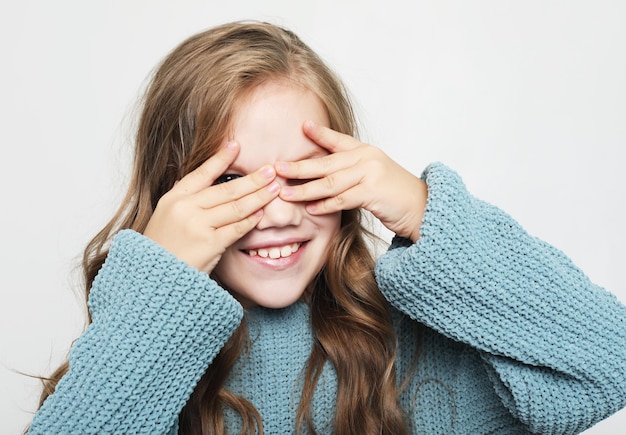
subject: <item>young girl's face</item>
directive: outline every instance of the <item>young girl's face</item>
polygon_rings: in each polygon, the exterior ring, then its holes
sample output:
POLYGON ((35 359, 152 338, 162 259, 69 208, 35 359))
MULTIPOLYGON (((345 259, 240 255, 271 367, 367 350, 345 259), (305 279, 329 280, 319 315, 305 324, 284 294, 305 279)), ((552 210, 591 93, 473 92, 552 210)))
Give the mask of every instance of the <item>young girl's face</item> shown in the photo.
MULTIPOLYGON (((298 300, 325 262, 327 246, 340 227, 340 212, 322 216, 313 216, 307 213, 303 203, 287 202, 278 197, 264 207, 262 219, 252 231, 226 250, 214 271, 216 277, 245 306, 285 307, 298 300)), ((312 120, 322 125, 329 126, 328 115, 322 102, 311 92, 288 82, 276 81, 263 84, 254 91, 235 112, 233 137, 240 145, 240 153, 226 174, 246 175, 266 164, 273 164, 277 161, 295 161, 327 155, 327 151, 307 138, 301 130, 304 120, 312 120)), ((277 177, 278 182, 283 186, 304 182, 301 180, 288 180, 277 177)))

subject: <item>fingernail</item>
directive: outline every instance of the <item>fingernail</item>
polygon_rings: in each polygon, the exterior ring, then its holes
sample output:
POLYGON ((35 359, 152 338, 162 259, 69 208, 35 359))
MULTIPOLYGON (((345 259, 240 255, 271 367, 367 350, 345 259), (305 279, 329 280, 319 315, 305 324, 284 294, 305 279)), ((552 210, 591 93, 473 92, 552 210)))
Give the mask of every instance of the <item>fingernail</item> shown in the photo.
POLYGON ((262 170, 262 174, 265 178, 270 179, 274 177, 275 176, 275 172, 273 167, 271 166, 267 166, 262 170))
POLYGON ((235 150, 236 149, 238 145, 237 142, 233 141, 231 141, 227 143, 226 147, 231 151, 235 150))
POLYGON ((318 206, 314 203, 306 205, 306 208, 307 212, 312 213, 316 211, 317 207, 318 206))
POLYGON ((282 196, 286 198, 293 196, 294 192, 294 189, 291 187, 286 186, 285 188, 284 186, 281 192, 282 196))
POLYGON ((305 120, 305 127, 310 128, 314 128, 318 125, 313 121, 311 120, 307 120, 306 122, 305 120))
POLYGON ((272 182, 267 188, 269 192, 273 193, 273 194, 277 193, 280 189, 280 187, 279 183, 275 182, 272 182))
POLYGON ((288 170, 288 164, 285 162, 276 162, 275 165, 277 171, 280 172, 284 172, 288 170))

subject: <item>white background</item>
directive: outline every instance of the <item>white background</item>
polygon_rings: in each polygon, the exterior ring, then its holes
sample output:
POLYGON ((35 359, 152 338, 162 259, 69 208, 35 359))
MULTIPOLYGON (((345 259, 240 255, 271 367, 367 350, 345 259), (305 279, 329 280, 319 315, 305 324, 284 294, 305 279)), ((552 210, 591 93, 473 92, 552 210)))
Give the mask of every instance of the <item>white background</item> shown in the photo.
MULTIPOLYGON (((38 382, 17 373, 46 374, 61 361, 83 326, 81 275, 75 271, 83 246, 110 217, 125 185, 134 105, 150 69, 174 46, 193 33, 223 22, 239 19, 261 19, 288 26, 295 31, 339 72, 352 92, 364 127, 362 138, 377 145, 416 174, 432 161, 442 161, 458 171, 474 194, 507 210, 534 234, 562 249, 596 282, 626 301, 626 256, 624 154, 626 138, 626 2, 620 1, 366 1, 127 1, 36 1, 5 3, 0 14, 0 122, 1 126, 0 211, 0 434, 17 434, 31 418, 39 391, 38 382)), ((626 410, 587 431, 591 434, 618 434, 626 427, 626 410)))

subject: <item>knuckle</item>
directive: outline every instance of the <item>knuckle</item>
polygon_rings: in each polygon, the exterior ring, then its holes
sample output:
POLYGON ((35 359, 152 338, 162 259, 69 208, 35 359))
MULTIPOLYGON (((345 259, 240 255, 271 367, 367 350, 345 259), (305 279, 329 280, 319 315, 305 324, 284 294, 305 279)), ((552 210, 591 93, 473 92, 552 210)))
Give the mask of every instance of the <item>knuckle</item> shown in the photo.
POLYGON ((237 239, 242 237, 250 231, 250 230, 253 226, 249 219, 244 219, 246 220, 239 221, 234 224, 233 229, 235 235, 237 239))
POLYGON ((201 165, 194 171, 189 175, 194 175, 199 178, 204 180, 205 179, 214 177, 214 171, 213 166, 211 161, 207 161, 201 165))
POLYGON ((346 202, 344 195, 340 194, 334 197, 334 202, 336 206, 340 209, 341 209, 346 202))
POLYGON ((231 208, 231 210, 234 215, 237 219, 241 219, 247 215, 244 211, 241 201, 233 201, 229 203, 231 208))
POLYGON ((322 166, 323 170, 326 172, 332 170, 333 161, 332 156, 333 155, 327 155, 329 156, 320 157, 318 160, 322 166))
POLYGON ((229 198, 236 196, 236 186, 234 183, 237 180, 232 181, 221 183, 217 185, 218 188, 222 194, 229 198))
POLYGON ((169 205, 168 210, 168 214, 172 217, 174 221, 179 222, 188 222, 192 219, 192 215, 190 207, 186 201, 178 200, 180 201, 174 201, 169 205))
POLYGON ((336 180, 334 176, 333 175, 329 175, 329 176, 323 178, 324 189, 331 191, 333 190, 336 184, 336 180))

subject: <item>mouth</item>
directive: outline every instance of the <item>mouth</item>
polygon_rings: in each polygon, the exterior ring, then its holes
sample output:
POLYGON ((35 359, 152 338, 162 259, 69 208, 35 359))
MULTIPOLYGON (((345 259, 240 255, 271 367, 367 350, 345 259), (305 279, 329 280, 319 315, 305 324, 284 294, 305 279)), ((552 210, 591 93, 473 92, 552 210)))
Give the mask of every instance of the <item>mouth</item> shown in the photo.
POLYGON ((251 257, 257 256, 263 258, 270 258, 272 259, 285 258, 289 257, 298 251, 302 244, 302 242, 298 242, 279 246, 275 246, 259 248, 258 249, 242 250, 246 253, 251 257))

